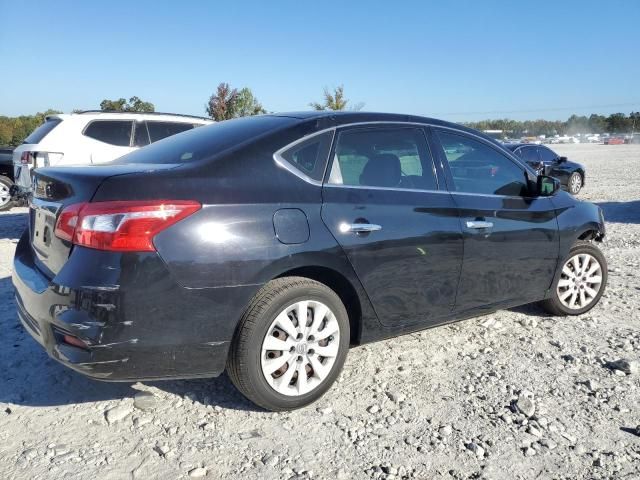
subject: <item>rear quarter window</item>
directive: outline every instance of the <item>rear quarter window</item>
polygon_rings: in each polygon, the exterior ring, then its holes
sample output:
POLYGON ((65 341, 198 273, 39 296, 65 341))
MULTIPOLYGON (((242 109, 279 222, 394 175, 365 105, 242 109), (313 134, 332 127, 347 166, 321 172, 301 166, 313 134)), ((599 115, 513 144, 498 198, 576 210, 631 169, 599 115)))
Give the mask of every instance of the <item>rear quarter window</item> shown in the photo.
POLYGON ((50 118, 32 132, 22 143, 25 144, 36 144, 43 140, 52 130, 62 122, 62 119, 58 118, 50 118))
POLYGON ((321 181, 323 176, 334 132, 330 131, 312 137, 308 139, 290 146, 280 153, 280 157, 304 174, 317 181, 321 181))

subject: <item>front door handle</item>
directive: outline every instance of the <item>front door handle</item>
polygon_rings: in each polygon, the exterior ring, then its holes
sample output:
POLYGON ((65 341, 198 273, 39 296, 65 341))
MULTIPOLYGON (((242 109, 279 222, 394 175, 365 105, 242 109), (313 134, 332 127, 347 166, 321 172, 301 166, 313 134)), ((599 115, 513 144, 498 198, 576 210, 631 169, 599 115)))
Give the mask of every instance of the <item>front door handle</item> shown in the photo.
POLYGON ((349 224, 344 222, 339 225, 340 232, 345 233, 366 233, 376 231, 383 229, 381 225, 366 223, 357 223, 349 224))
POLYGON ((492 222, 484 221, 479 221, 475 220, 477 221, 467 221, 466 224, 467 228, 474 229, 483 229, 490 228, 494 227, 492 222))

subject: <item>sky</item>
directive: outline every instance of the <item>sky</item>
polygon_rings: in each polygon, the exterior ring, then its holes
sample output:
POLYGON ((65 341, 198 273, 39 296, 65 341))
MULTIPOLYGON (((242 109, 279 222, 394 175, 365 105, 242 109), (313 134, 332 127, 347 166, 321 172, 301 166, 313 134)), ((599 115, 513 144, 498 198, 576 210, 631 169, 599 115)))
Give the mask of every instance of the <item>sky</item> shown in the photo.
POLYGON ((446 1, 294 1, 193 1, 165 2, 145 0, 69 1, 0 0, 0 115, 31 114, 51 108, 63 111, 98 108, 102 99, 137 96, 155 104, 157 111, 205 115, 205 103, 221 81, 235 88, 249 87, 268 111, 308 111, 310 101, 321 101, 323 89, 342 85, 351 103, 364 103, 363 110, 425 115, 455 121, 470 121, 491 118, 536 119, 565 119, 572 114, 628 112, 640 110, 640 1, 446 1))

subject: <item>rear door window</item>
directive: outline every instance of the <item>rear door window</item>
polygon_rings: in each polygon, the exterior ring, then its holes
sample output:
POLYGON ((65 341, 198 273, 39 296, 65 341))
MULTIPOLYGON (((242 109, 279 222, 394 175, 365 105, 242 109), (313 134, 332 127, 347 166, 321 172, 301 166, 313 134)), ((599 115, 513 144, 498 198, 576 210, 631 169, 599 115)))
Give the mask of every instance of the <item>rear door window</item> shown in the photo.
POLYGON ((341 132, 336 143, 335 153, 328 183, 355 186, 367 186, 404 189, 437 190, 437 182, 432 159, 422 129, 389 127, 351 130, 341 132))
POLYGON ((193 129, 193 125, 189 123, 153 121, 147 121, 147 125, 151 142, 155 142, 162 139, 185 131, 193 129))
POLYGON ((133 125, 133 121, 115 120, 97 120, 92 122, 85 128, 84 135, 111 145, 118 146, 130 146, 133 125))
POLYGON ((59 118, 51 118, 46 120, 43 124, 36 128, 22 143, 25 144, 36 144, 43 140, 54 128, 63 121, 59 118))

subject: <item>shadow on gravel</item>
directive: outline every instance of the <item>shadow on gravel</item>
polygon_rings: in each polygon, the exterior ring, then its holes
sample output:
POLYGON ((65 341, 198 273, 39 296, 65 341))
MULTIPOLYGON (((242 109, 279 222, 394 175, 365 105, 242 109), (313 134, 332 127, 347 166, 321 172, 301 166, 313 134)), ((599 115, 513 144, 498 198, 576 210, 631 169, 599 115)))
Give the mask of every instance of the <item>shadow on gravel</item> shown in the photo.
POLYGON ((510 311, 527 315, 539 317, 550 317, 551 315, 542 308, 536 303, 529 304, 523 305, 507 309, 510 311))
POLYGON ((0 215, 0 239, 19 239, 27 225, 28 217, 26 213, 13 213, 0 215))
MULTIPOLYGON (((13 298, 13 288, 10 277, 0 278, 0 362, 0 401, 15 406, 58 406, 133 397, 138 390, 133 388, 131 383, 112 383, 93 380, 71 370, 50 358, 44 350, 24 329, 17 318, 13 298)), ((184 381, 144 382, 143 383, 182 397, 186 395, 198 402, 228 409, 261 411, 247 400, 233 387, 227 376, 223 374, 220 378, 184 381)))
POLYGON ((597 202, 596 204, 602 208, 604 212, 605 221, 619 223, 640 224, 640 200, 634 200, 636 201, 622 202, 597 202))

